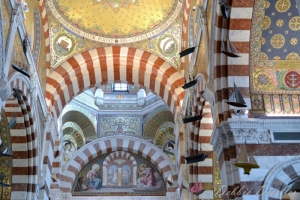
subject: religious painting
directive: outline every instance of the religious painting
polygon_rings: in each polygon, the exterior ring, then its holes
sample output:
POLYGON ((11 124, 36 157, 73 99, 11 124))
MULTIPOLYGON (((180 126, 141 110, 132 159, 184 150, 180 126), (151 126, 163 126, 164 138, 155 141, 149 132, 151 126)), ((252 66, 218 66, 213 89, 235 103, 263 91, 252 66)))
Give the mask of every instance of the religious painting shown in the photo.
POLYGON ((173 163, 174 161, 175 163, 175 155, 174 153, 175 141, 168 141, 164 146, 163 150, 173 163))
POLYGON ((89 163, 80 171, 75 180, 72 190, 73 195, 101 196, 116 195, 138 196, 143 195, 160 195, 164 196, 166 192, 166 187, 161 175, 153 165, 137 155, 121 151, 117 151, 108 155, 104 155, 95 159, 89 163))
POLYGON ((300 72, 299 68, 300 60, 300 49, 298 48, 300 39, 300 19, 297 5, 295 0, 282 0, 278 1, 256 0, 254 10, 254 16, 251 34, 251 51, 250 68, 251 73, 250 80, 252 93, 260 94, 265 93, 272 94, 277 92, 288 94, 296 93, 300 91, 300 72))

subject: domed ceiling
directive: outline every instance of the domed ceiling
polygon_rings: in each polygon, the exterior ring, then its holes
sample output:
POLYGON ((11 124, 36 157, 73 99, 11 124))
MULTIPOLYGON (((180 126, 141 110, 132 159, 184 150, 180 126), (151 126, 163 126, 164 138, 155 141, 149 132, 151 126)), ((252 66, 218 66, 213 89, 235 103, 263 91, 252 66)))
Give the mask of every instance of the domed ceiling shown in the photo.
POLYGON ((52 13, 61 24, 78 35, 95 41, 115 44, 136 42, 152 38, 170 27, 176 20, 180 13, 182 6, 182 0, 110 0, 52 0, 47 2, 52 13))

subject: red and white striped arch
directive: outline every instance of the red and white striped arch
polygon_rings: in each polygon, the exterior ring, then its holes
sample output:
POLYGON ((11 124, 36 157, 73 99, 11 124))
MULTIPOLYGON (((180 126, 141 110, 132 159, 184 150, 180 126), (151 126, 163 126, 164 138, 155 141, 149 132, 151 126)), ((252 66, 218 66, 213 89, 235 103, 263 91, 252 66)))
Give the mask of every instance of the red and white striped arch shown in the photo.
MULTIPOLYGON (((4 109, 9 122, 14 114, 16 117, 17 123, 10 130, 12 149, 12 186, 11 199, 33 199, 36 193, 37 183, 37 146, 36 137, 31 110, 31 108, 26 95, 22 92, 21 94, 22 98, 20 99, 11 98, 7 99, 4 109)), ((16 79, 17 82, 21 83, 23 81, 16 79)))
POLYGON ((122 81, 132 84, 136 83, 150 89, 164 100, 174 115, 181 111, 181 106, 184 95, 184 91, 181 87, 184 83, 184 79, 174 67, 160 57, 145 51, 130 47, 112 46, 114 47, 104 47, 86 51, 70 58, 59 66, 47 77, 46 94, 46 102, 50 110, 54 113, 55 117, 58 117, 65 105, 75 96, 87 88, 92 87, 99 83, 104 84, 111 82, 122 81))
POLYGON ((114 152, 108 155, 103 162, 103 167, 108 167, 109 162, 116 158, 125 158, 131 162, 132 163, 130 163, 132 167, 137 167, 137 163, 132 155, 126 152, 122 151, 118 151, 114 152))
POLYGON ((172 171, 176 168, 174 162, 173 164, 164 152, 160 149, 154 145, 142 139, 123 135, 124 136, 111 136, 103 138, 98 139, 93 141, 76 151, 67 166, 66 165, 67 170, 60 176, 61 180, 61 191, 65 193, 71 192, 72 186, 74 182, 76 177, 79 173, 82 168, 91 161, 95 158, 105 154, 117 151, 125 151, 129 153, 133 153, 138 155, 142 157, 153 164, 163 176, 164 180, 166 180, 171 172, 174 183, 172 187, 167 185, 168 192, 174 192, 178 187, 178 177, 177 172, 172 171))

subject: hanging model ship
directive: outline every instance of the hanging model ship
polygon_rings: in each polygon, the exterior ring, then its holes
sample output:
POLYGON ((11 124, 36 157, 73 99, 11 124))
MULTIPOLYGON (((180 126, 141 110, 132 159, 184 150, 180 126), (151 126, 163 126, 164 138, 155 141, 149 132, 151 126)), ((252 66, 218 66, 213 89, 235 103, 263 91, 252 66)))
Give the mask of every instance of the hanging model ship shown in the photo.
POLYGON ((234 82, 234 90, 230 97, 229 96, 228 102, 225 102, 228 104, 235 107, 247 107, 247 106, 240 92, 234 82))
POLYGON ((201 180, 200 182, 196 182, 190 190, 193 194, 197 195, 201 194, 206 190, 203 190, 202 184, 201 180))
POLYGON ((250 174, 250 170, 253 168, 257 168, 261 167, 259 166, 251 153, 248 155, 246 147, 246 142, 245 142, 240 154, 237 158, 235 163, 233 164, 236 166, 244 169, 244 174, 250 174), (249 160, 248 158, 249 155, 249 160))
POLYGON ((237 54, 239 54, 239 53, 234 46, 229 40, 229 38, 225 41, 221 42, 221 53, 222 53, 229 57, 236 58, 241 56, 237 54))

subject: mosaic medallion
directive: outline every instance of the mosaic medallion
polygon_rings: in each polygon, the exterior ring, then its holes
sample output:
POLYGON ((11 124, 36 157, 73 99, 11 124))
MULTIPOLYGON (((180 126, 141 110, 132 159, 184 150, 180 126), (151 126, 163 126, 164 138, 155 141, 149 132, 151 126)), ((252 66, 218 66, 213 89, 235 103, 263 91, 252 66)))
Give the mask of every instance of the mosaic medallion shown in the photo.
POLYGON ((276 4, 275 5, 276 10, 279 12, 285 12, 290 8, 291 4, 290 0, 278 0, 276 4))
POLYGON ((299 60, 299 55, 297 53, 291 52, 293 53, 289 53, 286 58, 286 60, 299 60))
POLYGON ((267 16, 264 17, 263 30, 268 29, 271 23, 271 19, 267 16))
POLYGON ((298 88, 300 85, 300 74, 298 72, 294 71, 292 71, 288 72, 285 76, 285 80, 284 78, 286 86, 290 88, 298 88))
POLYGON ((174 24, 182 9, 183 4, 182 0, 166 0, 162 1, 158 0, 82 0, 48 0, 47 5, 53 15, 65 28, 78 35, 88 39, 104 43, 114 43, 114 44, 138 42, 150 38, 154 37, 174 24))
POLYGON ((298 16, 296 16, 292 18, 289 22, 289 26, 291 30, 295 31, 300 30, 300 17, 298 16))
POLYGON ((283 47, 284 43, 285 45, 285 40, 284 36, 280 34, 278 34, 274 35, 271 39, 271 44, 274 48, 278 49, 282 47, 283 47))

